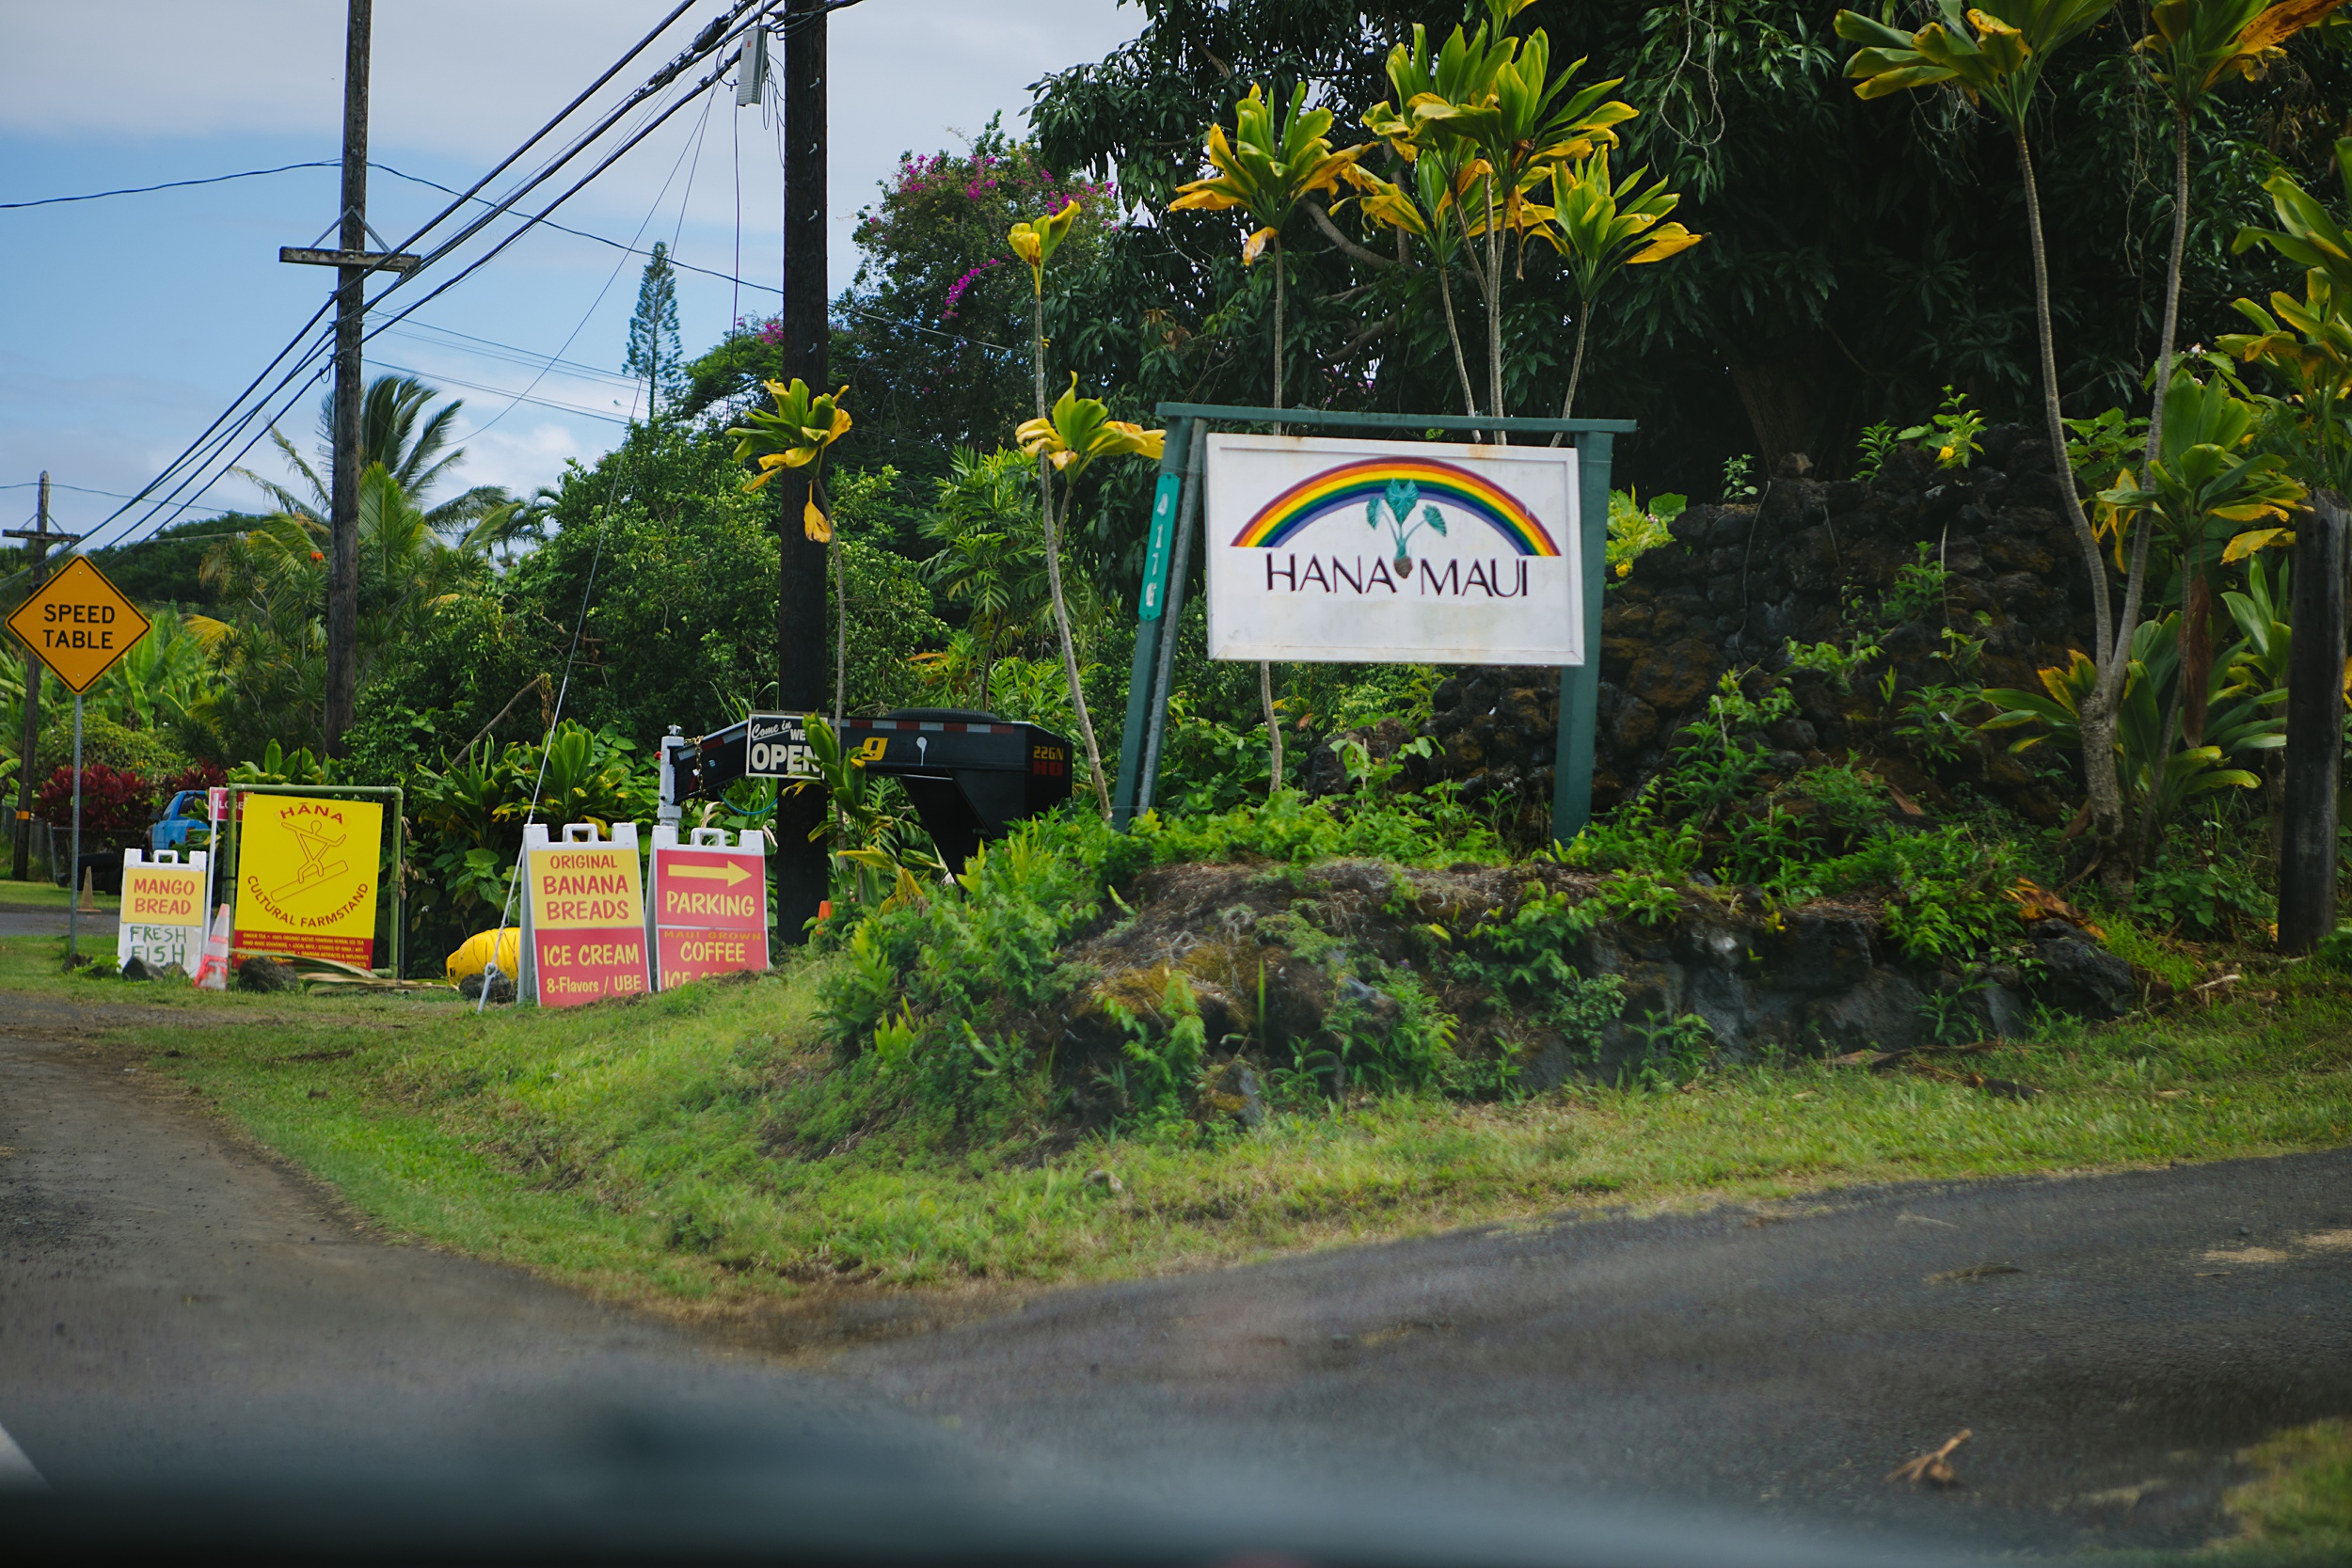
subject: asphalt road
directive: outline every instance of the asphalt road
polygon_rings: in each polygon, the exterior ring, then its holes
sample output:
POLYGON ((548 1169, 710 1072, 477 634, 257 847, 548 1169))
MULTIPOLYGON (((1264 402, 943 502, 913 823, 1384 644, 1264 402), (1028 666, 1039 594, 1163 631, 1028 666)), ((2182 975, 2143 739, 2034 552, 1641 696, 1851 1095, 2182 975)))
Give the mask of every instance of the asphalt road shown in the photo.
POLYGON ((536 1440, 596 1402, 748 1412, 875 1457, 867 1468, 1011 1497, 1126 1499, 1200 1516, 1265 1495, 1507 1507, 1589 1498, 1999 1548, 2194 1544, 2215 1533, 2240 1448, 2280 1427, 2352 1412, 2352 1150, 2085 1179, 1872 1190, 1791 1210, 1492 1228, 1123 1286, 1045 1292, 986 1321, 786 1361, 645 1321, 509 1272, 376 1236, 298 1175, 244 1145, 94 1033, 138 1009, 46 1009, 11 995, 0 1010, 0 1426, 60 1494, 131 1475, 403 1464, 421 1450, 536 1440), (1966 1429, 1951 1490, 1889 1483, 1887 1470, 1966 1429))
MULTIPOLYGON (((70 920, 69 911, 61 908, 0 906, 0 938, 9 937, 68 934, 70 920)), ((119 914, 112 909, 94 913, 85 912, 80 916, 79 928, 82 940, 112 950, 119 927, 119 914)))

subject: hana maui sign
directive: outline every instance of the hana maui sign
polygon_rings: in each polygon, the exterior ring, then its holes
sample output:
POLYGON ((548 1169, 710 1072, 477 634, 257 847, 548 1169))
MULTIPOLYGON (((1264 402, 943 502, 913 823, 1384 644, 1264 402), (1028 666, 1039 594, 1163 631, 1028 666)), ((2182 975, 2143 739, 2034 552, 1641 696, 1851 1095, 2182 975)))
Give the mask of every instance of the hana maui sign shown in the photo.
POLYGON ((1209 651, 1219 659, 1577 665, 1584 662, 1580 501, 1576 449, 1349 440, 1220 434, 1210 436, 1205 465, 1209 651))

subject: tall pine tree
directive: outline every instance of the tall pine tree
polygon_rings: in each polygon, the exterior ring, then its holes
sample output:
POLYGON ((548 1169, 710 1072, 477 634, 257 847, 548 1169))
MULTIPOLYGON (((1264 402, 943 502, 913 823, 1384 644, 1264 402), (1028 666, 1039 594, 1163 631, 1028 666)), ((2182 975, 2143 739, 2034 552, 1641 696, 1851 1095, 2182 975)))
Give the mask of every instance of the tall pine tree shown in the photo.
POLYGON ((663 405, 674 402, 684 392, 686 382, 680 343, 675 272, 669 261, 666 243, 657 241, 644 272, 635 309, 629 323, 625 373, 647 381, 649 417, 658 416, 663 405))

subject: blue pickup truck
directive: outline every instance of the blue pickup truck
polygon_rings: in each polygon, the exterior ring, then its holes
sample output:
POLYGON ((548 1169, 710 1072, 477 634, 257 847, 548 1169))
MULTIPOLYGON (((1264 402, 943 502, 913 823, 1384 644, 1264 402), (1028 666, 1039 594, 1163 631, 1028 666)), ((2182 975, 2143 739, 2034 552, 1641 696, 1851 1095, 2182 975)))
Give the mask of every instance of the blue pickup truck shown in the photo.
POLYGON ((210 848, 213 829, 207 816, 208 792, 201 788, 176 792, 149 831, 150 851, 172 850, 184 853, 189 850, 210 848))

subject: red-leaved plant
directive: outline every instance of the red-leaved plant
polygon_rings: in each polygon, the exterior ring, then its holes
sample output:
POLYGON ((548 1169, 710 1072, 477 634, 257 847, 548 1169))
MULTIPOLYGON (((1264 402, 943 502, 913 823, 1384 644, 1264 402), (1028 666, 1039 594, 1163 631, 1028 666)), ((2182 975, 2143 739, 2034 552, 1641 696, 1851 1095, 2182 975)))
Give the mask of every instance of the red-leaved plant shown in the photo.
MULTIPOLYGON (((103 764, 87 764, 83 771, 82 825, 85 839, 140 834, 151 819, 154 802, 154 789, 134 770, 116 768, 103 764)), ((60 827, 72 823, 73 782, 72 767, 60 765, 40 789, 37 798, 40 819, 60 827)))

